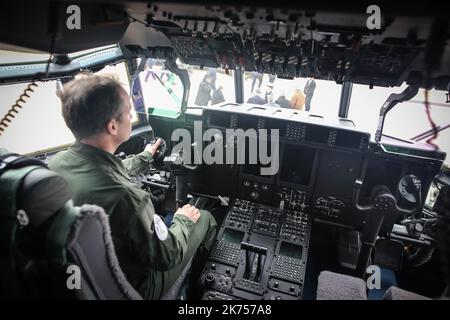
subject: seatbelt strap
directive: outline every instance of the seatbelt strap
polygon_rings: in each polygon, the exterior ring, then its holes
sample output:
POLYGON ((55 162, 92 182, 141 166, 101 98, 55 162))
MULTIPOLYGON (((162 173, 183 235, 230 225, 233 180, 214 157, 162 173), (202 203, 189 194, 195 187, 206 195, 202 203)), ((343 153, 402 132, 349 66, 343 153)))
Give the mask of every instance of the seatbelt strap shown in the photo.
MULTIPOLYGON (((31 172, 42 166, 28 166, 22 168, 4 171, 1 177, 0 190, 0 195, 3 195, 0 199, 0 285, 1 291, 0 293, 2 297, 11 299, 24 297, 16 271, 15 256, 16 238, 17 230, 22 227, 26 226, 27 222, 26 213, 21 210, 17 210, 16 195, 24 177, 31 172)), ((11 159, 11 163, 18 159, 11 159)), ((6 165, 2 168, 4 169, 9 166, 6 165)))

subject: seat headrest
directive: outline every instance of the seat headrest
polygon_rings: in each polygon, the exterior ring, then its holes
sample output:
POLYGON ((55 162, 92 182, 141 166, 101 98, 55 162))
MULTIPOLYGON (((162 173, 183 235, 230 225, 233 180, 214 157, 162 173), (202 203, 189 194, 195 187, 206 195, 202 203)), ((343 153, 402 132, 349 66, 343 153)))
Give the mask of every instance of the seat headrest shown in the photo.
POLYGON ((23 210, 28 214, 30 228, 38 228, 42 223, 46 221, 61 209, 72 196, 67 181, 60 175, 45 168, 38 168, 26 175, 22 182, 22 184, 17 193, 17 200, 18 208, 23 210))

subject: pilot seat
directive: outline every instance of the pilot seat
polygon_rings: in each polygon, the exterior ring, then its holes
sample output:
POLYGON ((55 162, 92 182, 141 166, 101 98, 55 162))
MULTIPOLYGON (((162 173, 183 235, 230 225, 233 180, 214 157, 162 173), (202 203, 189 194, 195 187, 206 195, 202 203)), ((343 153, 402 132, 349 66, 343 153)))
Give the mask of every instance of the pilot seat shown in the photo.
MULTIPOLYGON (((107 215, 102 208, 92 205, 74 206, 68 184, 60 175, 49 170, 43 162, 13 154, 0 156, 0 299, 89 299, 138 300, 142 299, 138 292, 130 285, 120 267, 115 252, 107 215)), ((163 299, 172 299, 177 298, 181 290, 182 281, 178 281, 163 299)), ((186 269, 179 279, 186 277, 186 269)))

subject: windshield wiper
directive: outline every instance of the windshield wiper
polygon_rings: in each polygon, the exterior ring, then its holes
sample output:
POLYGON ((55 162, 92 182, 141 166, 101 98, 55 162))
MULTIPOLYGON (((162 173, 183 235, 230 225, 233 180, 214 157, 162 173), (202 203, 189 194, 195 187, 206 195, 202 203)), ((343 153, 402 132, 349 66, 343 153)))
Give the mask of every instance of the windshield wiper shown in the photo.
POLYGON ((439 125, 434 129, 432 128, 411 138, 410 140, 418 142, 422 140, 426 139, 434 135, 435 131, 438 133, 447 129, 450 127, 450 124, 448 124, 442 127, 439 125))

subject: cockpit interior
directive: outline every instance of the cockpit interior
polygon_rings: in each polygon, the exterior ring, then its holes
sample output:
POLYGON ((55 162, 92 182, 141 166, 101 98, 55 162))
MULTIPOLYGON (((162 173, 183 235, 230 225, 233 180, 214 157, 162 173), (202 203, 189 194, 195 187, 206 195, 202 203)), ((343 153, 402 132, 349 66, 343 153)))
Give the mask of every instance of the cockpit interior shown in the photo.
POLYGON ((210 212, 217 222, 217 233, 211 252, 204 258, 197 279, 183 278, 164 298, 183 300, 315 300, 450 299, 450 176, 448 155, 450 144, 450 19, 443 3, 364 2, 208 1, 35 1, 3 1, 0 12, 0 202, 0 299, 142 299, 120 271, 108 235, 107 216, 88 207, 83 226, 73 208, 67 210, 67 182, 50 171, 35 176, 16 174, 30 166, 44 166, 59 152, 67 149, 76 140, 63 121, 57 91, 81 73, 109 75, 120 81, 131 98, 132 136, 114 152, 120 160, 136 154, 159 138, 163 142, 146 170, 129 178, 143 190, 148 191, 156 213, 166 218, 187 202, 210 212), (83 291, 67 294, 67 265, 81 264, 83 291))

